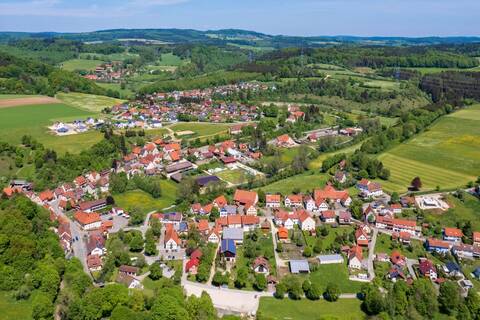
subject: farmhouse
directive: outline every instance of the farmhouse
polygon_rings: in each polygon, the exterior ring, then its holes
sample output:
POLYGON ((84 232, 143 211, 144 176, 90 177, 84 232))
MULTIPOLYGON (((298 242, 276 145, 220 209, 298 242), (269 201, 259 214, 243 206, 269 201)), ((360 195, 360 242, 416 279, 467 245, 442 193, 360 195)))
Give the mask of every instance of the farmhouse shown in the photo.
POLYGON ((269 274, 270 267, 267 259, 263 257, 256 257, 254 261, 252 267, 255 273, 259 273, 267 275, 268 274, 269 274))
POLYGON ((361 179, 357 185, 357 187, 360 191, 361 195, 365 197, 377 197, 382 195, 383 193, 382 187, 379 183, 373 182, 367 179, 363 178, 364 179, 361 179))
POLYGON ((318 189, 314 190, 314 199, 317 204, 319 204, 325 201, 325 200, 329 200, 335 202, 340 203, 345 206, 349 206, 351 202, 351 199, 348 193, 348 191, 344 190, 338 191, 332 186, 331 185, 327 185, 324 189, 318 189))
POLYGON ((179 247, 181 243, 181 242, 176 231, 174 230, 173 225, 167 223, 166 227, 164 243, 164 248, 168 250, 176 251, 179 247))
POLYGON ((276 143, 277 147, 283 147, 288 148, 292 147, 296 145, 294 141, 289 135, 285 134, 276 138, 276 143))
POLYGON ((98 213, 89 213, 81 211, 77 211, 74 215, 75 220, 82 226, 82 229, 88 231, 88 230, 92 230, 99 229, 101 226, 101 221, 100 217, 98 213))
POLYGON ((316 224, 314 219, 309 215, 307 211, 303 210, 301 210, 298 215, 299 217, 300 228, 304 231, 308 231, 315 230, 315 228, 316 224))
POLYGON ((302 207, 303 205, 302 199, 302 195, 297 195, 293 194, 293 195, 286 196, 284 201, 285 207, 302 207))
POLYGON ((267 194, 266 197, 266 207, 269 208, 279 208, 281 204, 281 195, 277 194, 267 194))
POLYGON ((234 200, 237 204, 238 205, 256 205, 258 201, 258 195, 256 192, 252 191, 243 190, 237 189, 235 192, 234 196, 234 200))

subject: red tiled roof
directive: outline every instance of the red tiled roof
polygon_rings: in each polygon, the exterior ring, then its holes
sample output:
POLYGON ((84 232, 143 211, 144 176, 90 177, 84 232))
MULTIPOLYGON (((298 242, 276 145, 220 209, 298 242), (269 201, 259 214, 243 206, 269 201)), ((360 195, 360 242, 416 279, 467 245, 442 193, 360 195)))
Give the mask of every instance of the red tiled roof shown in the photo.
POLYGON ((444 230, 444 235, 448 237, 459 237, 459 238, 463 236, 463 232, 460 229, 456 228, 445 227, 444 230))
POLYGON ((174 240, 174 241, 177 245, 181 243, 179 238, 177 232, 174 230, 173 225, 169 224, 166 225, 165 240, 163 241, 167 242, 171 239, 174 240))
POLYGON ((209 228, 208 220, 204 219, 200 219, 197 225, 197 227, 198 231, 203 232, 207 231, 209 228))
POLYGON ((100 216, 98 213, 88 213, 81 211, 77 211, 74 215, 75 219, 82 225, 85 225, 101 221, 100 216))
POLYGON ((335 218, 336 214, 335 215, 335 211, 331 210, 327 210, 322 212, 322 216, 324 219, 328 219, 335 218))
POLYGON ((228 204, 227 199, 226 200, 225 196, 222 195, 218 196, 215 200, 214 198, 213 203, 220 207, 222 207, 228 204))
POLYGON ((255 204, 257 199, 257 193, 253 191, 250 191, 237 189, 235 192, 234 197, 234 201, 244 204, 248 204, 247 203, 251 204, 255 204))
POLYGON ((278 203, 281 201, 281 195, 277 194, 267 194, 266 197, 266 201, 267 203, 271 202, 278 203))
POLYGON ((320 201, 320 199, 342 200, 344 200, 348 198, 348 191, 344 190, 338 191, 340 190, 336 190, 333 186, 329 185, 328 185, 323 189, 318 189, 314 190, 314 197, 315 201, 320 201))

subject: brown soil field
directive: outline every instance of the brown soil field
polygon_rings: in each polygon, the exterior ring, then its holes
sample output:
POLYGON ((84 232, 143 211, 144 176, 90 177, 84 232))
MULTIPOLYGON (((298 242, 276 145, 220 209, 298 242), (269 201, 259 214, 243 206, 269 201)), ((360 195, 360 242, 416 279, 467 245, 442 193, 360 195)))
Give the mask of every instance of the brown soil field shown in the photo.
POLYGON ((20 106, 25 105, 46 104, 57 103, 61 103, 61 101, 51 97, 32 97, 30 98, 20 98, 8 99, 0 100, 0 108, 4 108, 20 106))

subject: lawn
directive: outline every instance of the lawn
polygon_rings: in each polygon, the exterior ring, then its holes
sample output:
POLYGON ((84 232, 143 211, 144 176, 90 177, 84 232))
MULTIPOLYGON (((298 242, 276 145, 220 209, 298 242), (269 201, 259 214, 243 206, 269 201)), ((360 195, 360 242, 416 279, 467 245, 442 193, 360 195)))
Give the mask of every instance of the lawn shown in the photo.
POLYGON ((128 86, 124 89, 121 88, 121 84, 117 83, 109 83, 97 82, 96 84, 101 87, 112 90, 117 91, 120 93, 120 97, 128 99, 129 98, 134 97, 134 93, 128 86))
POLYGON ((415 259, 419 257, 423 257, 427 255, 427 253, 424 247, 422 242, 414 240, 411 241, 411 246, 413 250, 411 251, 405 246, 400 246, 397 248, 392 247, 392 243, 391 236, 386 234, 378 233, 377 240, 375 246, 375 253, 385 253, 389 255, 395 249, 401 252, 405 256, 412 259, 415 259))
POLYGON ((315 159, 311 161, 309 165, 310 169, 320 169, 322 166, 323 161, 327 158, 340 153, 351 154, 355 152, 355 150, 359 149, 363 143, 364 142, 361 142, 354 145, 332 152, 323 153, 318 157, 315 159))
POLYGON ((224 134, 228 132, 228 125, 224 124, 200 123, 178 123, 168 127, 175 132, 187 131, 191 131, 195 132, 195 138, 205 136, 211 136, 219 134, 224 134))
MULTIPOLYGON (((336 228, 326 225, 328 231, 329 231, 328 235, 324 237, 320 237, 322 241, 322 249, 325 251, 329 250, 328 249, 332 244, 337 236, 337 235, 348 234, 352 233, 354 230, 353 226, 340 226, 336 228)), ((306 243, 313 248, 314 245, 317 237, 311 236, 306 232, 304 232, 306 243)))
POLYGON ((347 268, 346 259, 344 264, 333 264, 319 265, 317 270, 309 274, 310 281, 317 284, 322 292, 325 290, 327 285, 331 282, 337 284, 341 293, 355 293, 359 292, 361 287, 363 283, 349 280, 349 273, 347 268))
POLYGON ((313 189, 323 187, 326 183, 328 179, 328 174, 316 173, 312 171, 307 172, 309 173, 294 176, 284 179, 278 181, 260 188, 261 189, 268 193, 280 193, 286 195, 292 193, 295 189, 299 189, 301 192, 305 192, 313 190, 313 189))
POLYGON ((215 174, 223 180, 227 181, 233 184, 241 184, 247 181, 246 171, 240 169, 236 169, 230 170, 231 169, 227 169, 215 174))
MULTIPOLYGON (((298 148, 277 148, 276 150, 279 152, 281 161, 284 165, 285 166, 290 165, 295 157, 298 153, 298 148)), ((261 159, 262 164, 263 163, 267 163, 271 162, 274 158, 276 156, 266 156, 261 159)))
POLYGON ((113 106, 124 102, 124 100, 118 99, 113 98, 105 96, 88 94, 80 93, 57 93, 56 98, 60 100, 66 104, 88 111, 96 113, 100 113, 104 108, 113 106))
POLYGON ((99 60, 77 59, 73 59, 65 61, 62 63, 62 67, 64 70, 71 71, 75 71, 79 70, 92 71, 99 65, 103 63, 103 61, 99 60))
POLYGON ((8 292, 0 291, 0 309, 1 319, 6 320, 21 320, 32 319, 31 312, 32 314, 31 306, 31 302, 23 300, 18 301, 11 297, 12 293, 8 292))
POLYGON ((159 211, 170 206, 174 204, 176 196, 176 191, 177 187, 172 181, 168 180, 164 180, 161 184, 162 196, 156 200, 147 193, 140 190, 136 190, 128 191, 122 194, 114 195, 114 198, 117 205, 126 209, 127 211, 132 208, 137 208, 141 211, 146 213, 157 210, 159 211))
POLYGON ((357 299, 342 299, 336 302, 328 302, 324 300, 312 301, 305 299, 299 300, 281 299, 283 300, 267 297, 261 297, 258 312, 262 317, 279 320, 290 319, 300 320, 323 319, 335 319, 354 320, 365 319, 366 316, 361 309, 361 301, 357 299))
POLYGON ((391 172, 391 176, 388 182, 381 182, 387 191, 406 191, 412 179, 417 175, 421 178, 423 185, 422 191, 434 189, 438 186, 443 189, 456 188, 476 179, 480 174, 480 105, 475 105, 442 118, 426 131, 409 141, 393 148, 378 157, 391 172))
POLYGON ((161 55, 161 58, 158 62, 157 60, 157 65, 162 66, 179 66, 183 64, 184 64, 185 61, 180 58, 179 56, 175 55, 172 53, 165 53, 161 55))
POLYGON ((27 98, 40 97, 42 96, 36 95, 31 95, 13 94, 0 94, 0 100, 9 99, 27 98))
POLYGON ((85 118, 89 116, 93 116, 96 114, 63 104, 44 104, 42 105, 31 105, 0 109, 0 139, 14 144, 20 143, 22 135, 30 135, 45 145, 46 147, 54 149, 58 153, 62 154, 66 152, 77 153, 101 140, 102 137, 101 133, 94 131, 81 134, 59 137, 48 132, 47 126, 52 124, 55 120, 72 120, 78 118, 85 118))

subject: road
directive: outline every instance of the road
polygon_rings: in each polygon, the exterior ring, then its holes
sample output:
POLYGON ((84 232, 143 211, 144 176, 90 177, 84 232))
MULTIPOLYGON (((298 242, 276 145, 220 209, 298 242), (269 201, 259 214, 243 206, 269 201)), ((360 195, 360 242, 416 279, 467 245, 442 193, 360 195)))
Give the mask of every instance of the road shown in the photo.
POLYGON ((276 260, 277 272, 279 267, 288 267, 288 263, 287 261, 282 259, 278 253, 277 251, 277 247, 276 234, 277 230, 271 218, 267 218, 270 223, 271 227, 271 234, 273 243, 275 260, 276 260))
POLYGON ((415 259, 412 259, 406 258, 406 262, 408 270, 410 274, 414 280, 417 278, 414 270, 413 265, 417 264, 419 262, 415 259))
POLYGON ((212 283, 213 278, 215 273, 215 265, 216 257, 217 257, 220 245, 220 242, 219 242, 215 251, 215 254, 213 260, 212 266, 211 266, 209 278, 207 282, 208 285, 211 285, 212 283))
POLYGON ((66 215, 63 212, 58 206, 58 201, 52 201, 51 206, 57 216, 60 216, 64 218, 69 221, 72 238, 75 241, 72 241, 72 248, 74 256, 78 258, 82 264, 84 269, 85 273, 91 277, 91 274, 88 268, 86 261, 87 257, 86 240, 87 233, 83 231, 77 223, 73 221, 66 215))
POLYGON ((378 229, 377 228, 373 228, 373 234, 371 240, 369 244, 369 252, 367 264, 368 268, 368 273, 370 281, 372 281, 375 277, 374 265, 373 263, 375 248, 376 241, 378 233, 378 229))

